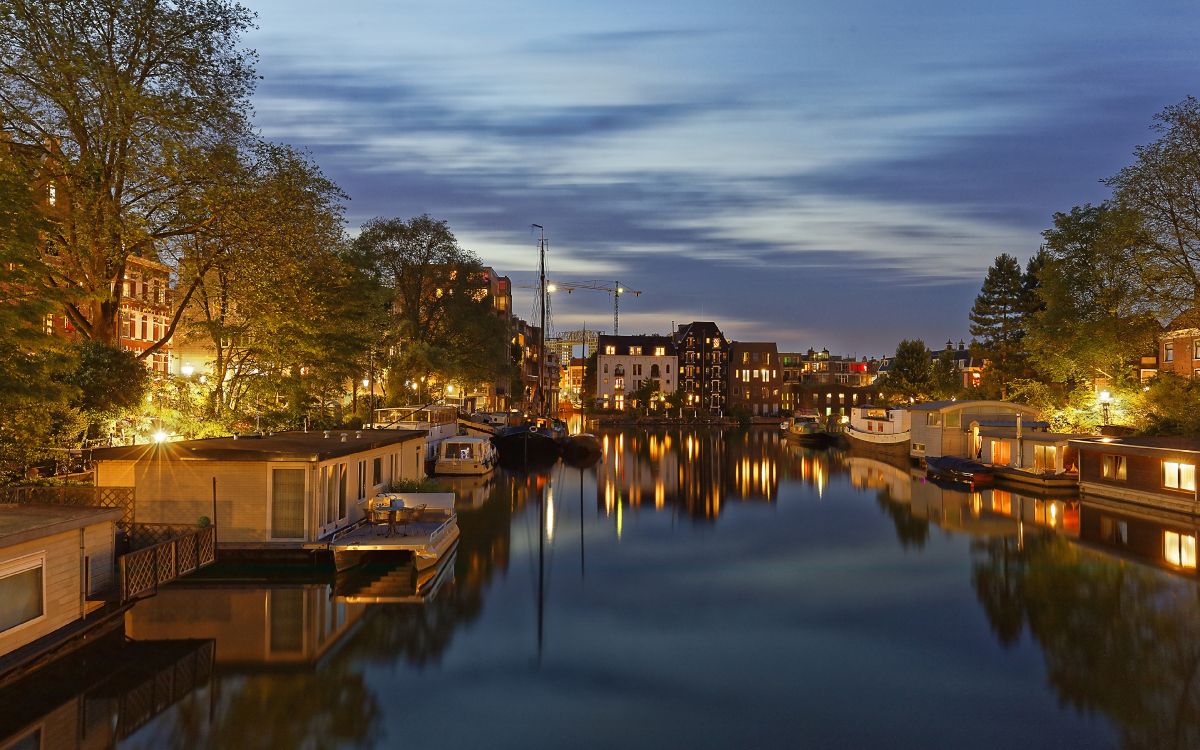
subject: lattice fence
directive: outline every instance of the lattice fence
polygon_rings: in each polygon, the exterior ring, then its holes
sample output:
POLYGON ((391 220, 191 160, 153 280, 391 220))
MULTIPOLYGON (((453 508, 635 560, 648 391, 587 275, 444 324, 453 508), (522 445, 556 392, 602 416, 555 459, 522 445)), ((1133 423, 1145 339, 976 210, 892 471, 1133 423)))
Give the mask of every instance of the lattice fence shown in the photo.
POLYGON ((7 503, 66 505, 80 507, 114 508, 122 510, 123 514, 118 523, 124 528, 131 526, 135 521, 135 495, 133 487, 52 486, 33 486, 0 488, 0 502, 7 503))
POLYGON ((135 525, 130 531, 130 538, 138 548, 118 558, 121 600, 126 601, 155 593, 158 587, 197 570, 215 561, 216 542, 214 527, 183 527, 164 525, 135 525))

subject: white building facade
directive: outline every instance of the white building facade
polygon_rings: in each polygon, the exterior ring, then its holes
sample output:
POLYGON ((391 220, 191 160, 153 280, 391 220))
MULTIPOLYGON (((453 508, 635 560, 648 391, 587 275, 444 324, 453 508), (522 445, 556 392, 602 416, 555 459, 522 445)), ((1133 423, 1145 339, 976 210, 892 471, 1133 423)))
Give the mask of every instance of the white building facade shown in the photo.
POLYGON ((620 336, 600 335, 597 343, 596 388, 597 407, 604 409, 624 410, 630 407, 632 395, 648 381, 657 381, 657 386, 654 398, 661 399, 676 390, 678 381, 678 367, 676 349, 670 337, 652 335, 620 336))

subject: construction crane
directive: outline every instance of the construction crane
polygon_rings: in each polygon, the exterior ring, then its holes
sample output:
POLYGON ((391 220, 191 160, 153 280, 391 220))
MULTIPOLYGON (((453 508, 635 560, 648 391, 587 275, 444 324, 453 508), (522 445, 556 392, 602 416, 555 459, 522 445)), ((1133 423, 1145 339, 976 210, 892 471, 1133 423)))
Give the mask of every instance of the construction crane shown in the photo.
MULTIPOLYGON (((622 295, 632 294, 639 297, 643 292, 636 290, 632 290, 624 288, 619 281, 609 282, 598 280, 579 282, 564 282, 548 281, 546 290, 551 293, 561 290, 570 293, 577 289, 586 289, 607 292, 613 295, 614 335, 619 334, 619 300, 622 295)), ((532 285, 521 285, 520 288, 537 288, 532 285)))

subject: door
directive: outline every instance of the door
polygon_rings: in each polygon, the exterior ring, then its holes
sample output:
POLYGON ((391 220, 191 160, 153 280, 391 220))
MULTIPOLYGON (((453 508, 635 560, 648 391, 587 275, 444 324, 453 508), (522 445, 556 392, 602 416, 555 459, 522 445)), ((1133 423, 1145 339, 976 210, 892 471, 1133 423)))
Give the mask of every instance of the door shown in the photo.
POLYGON ((305 468, 274 468, 272 474, 271 518, 270 539, 303 539, 305 535, 305 468))

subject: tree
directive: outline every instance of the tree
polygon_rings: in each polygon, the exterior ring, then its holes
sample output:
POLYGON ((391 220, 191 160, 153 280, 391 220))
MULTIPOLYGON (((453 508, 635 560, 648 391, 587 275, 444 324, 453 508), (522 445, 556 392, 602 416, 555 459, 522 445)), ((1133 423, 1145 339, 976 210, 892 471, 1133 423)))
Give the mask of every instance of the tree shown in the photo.
POLYGON ((1108 202, 1096 206, 1087 204, 1053 216, 1053 227, 1042 232, 1046 242, 1036 292, 1042 306, 1029 317, 1026 343, 1033 366, 1042 377, 1072 389, 1103 379, 1112 387, 1127 385, 1134 370, 1131 366, 1142 353, 1154 351, 1158 325, 1152 314, 1147 292, 1136 270, 1144 263, 1146 237, 1138 213, 1108 202))
POLYGON ((1156 116, 1152 129, 1159 134, 1158 140, 1135 149, 1136 161, 1107 180, 1119 205, 1136 213, 1144 232, 1145 252, 1126 268, 1126 273, 1139 275, 1150 291, 1159 317, 1169 321, 1190 308, 1197 317, 1191 324, 1200 321, 1200 102, 1192 96, 1177 104, 1168 107, 1156 116))
POLYGON ((963 392, 962 379, 956 365, 953 351, 948 348, 941 352, 933 362, 930 368, 930 383, 931 395, 936 399, 949 399, 958 397, 963 392))
POLYGON ((977 339, 972 346, 974 353, 989 362, 986 375, 1002 398, 1006 395, 1008 381, 1021 374, 1024 367, 1022 341, 1024 335, 1025 301, 1025 284, 1021 269, 1015 257, 1002 252, 989 269, 970 313, 970 334, 977 339))
POLYGON ((495 316, 481 277, 484 268, 476 256, 459 245, 447 222, 424 215, 407 220, 378 218, 366 223, 353 245, 355 254, 371 263, 376 281, 392 293, 389 345, 394 353, 389 362, 389 389, 392 399, 402 399, 404 384, 432 376, 474 382, 512 377, 513 371, 508 344, 510 336, 505 319, 495 316))
POLYGON ((215 256, 204 239, 219 219, 237 214, 222 187, 248 131, 249 98, 255 81, 254 53, 239 46, 240 35, 252 26, 253 13, 228 0, 164 3, 149 0, 0 0, 0 122, 14 140, 24 145, 51 187, 51 224, 42 251, 51 285, 70 294, 62 309, 82 337, 116 343, 121 291, 127 260, 131 255, 172 261, 181 277, 174 317, 162 339, 139 356, 148 357, 170 338, 192 290, 215 256))
POLYGON ((48 457, 50 449, 68 446, 77 431, 77 414, 71 403, 78 392, 65 381, 74 366, 74 357, 65 341, 45 332, 44 317, 55 309, 56 291, 44 284, 45 270, 37 251, 38 236, 47 224, 40 192, 44 185, 36 187, 36 176, 28 160, 20 157, 13 145, 0 142, 0 478, 18 474, 25 466, 48 457))
POLYGON ((648 411, 655 395, 659 389, 659 381, 654 379, 642 380, 642 384, 629 394, 629 400, 632 406, 644 411, 648 411))
POLYGON ((929 396, 931 388, 930 354, 922 339, 909 340, 905 339, 898 344, 895 355, 881 387, 890 396, 904 400, 923 400, 929 396))

